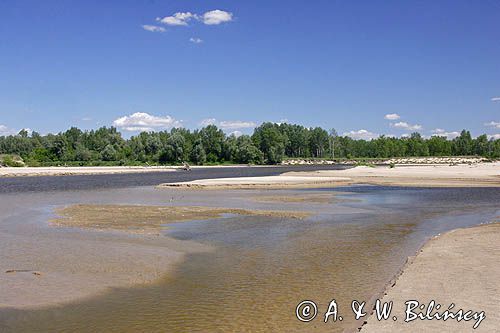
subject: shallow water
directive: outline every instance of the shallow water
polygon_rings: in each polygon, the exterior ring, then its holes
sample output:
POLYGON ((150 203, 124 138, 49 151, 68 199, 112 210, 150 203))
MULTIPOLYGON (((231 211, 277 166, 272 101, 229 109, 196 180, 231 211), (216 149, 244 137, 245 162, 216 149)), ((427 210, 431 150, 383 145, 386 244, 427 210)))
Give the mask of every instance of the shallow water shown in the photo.
POLYGON ((137 288, 116 288, 107 294, 67 305, 34 310, 0 310, 0 330, 19 332, 265 332, 275 331, 288 332, 300 331, 335 332, 359 325, 353 321, 350 306, 351 300, 367 301, 380 292, 403 265, 407 257, 414 254, 427 238, 447 230, 491 221, 499 212, 500 189, 452 188, 448 189, 402 188, 371 186, 353 186, 333 189, 281 191, 266 191, 281 195, 303 193, 349 192, 341 197, 357 200, 327 204, 297 203, 261 203, 251 199, 265 191, 161 191, 145 188, 117 190, 67 192, 41 196, 24 194, 10 196, 9 200, 17 202, 23 198, 39 208, 78 202, 158 204, 185 204, 268 209, 306 209, 319 213, 310 219, 296 220, 256 217, 228 216, 215 220, 184 222, 169 226, 166 236, 212 245, 215 251, 192 254, 170 274, 154 285, 137 288), (318 317, 310 323, 299 322, 295 317, 295 306, 304 299, 315 300, 319 309, 318 317), (341 322, 324 324, 321 317, 333 297, 339 302, 340 313, 345 319, 341 322))

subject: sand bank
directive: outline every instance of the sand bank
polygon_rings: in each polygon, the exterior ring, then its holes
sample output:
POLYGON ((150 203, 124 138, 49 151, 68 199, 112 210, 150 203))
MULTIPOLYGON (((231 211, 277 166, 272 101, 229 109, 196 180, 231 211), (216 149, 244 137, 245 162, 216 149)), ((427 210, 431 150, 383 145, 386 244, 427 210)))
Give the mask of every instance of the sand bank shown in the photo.
POLYGON ((331 187, 337 185, 344 185, 350 183, 350 178, 344 177, 328 176, 323 176, 308 173, 303 175, 299 172, 295 172, 290 175, 269 176, 257 177, 223 178, 215 179, 204 179, 185 182, 169 183, 165 183, 158 186, 159 188, 166 187, 192 188, 195 189, 265 189, 269 188, 278 189, 282 188, 321 187, 331 187))
MULTIPOLYGON (((450 304, 454 303, 453 313, 459 310, 478 312, 484 311, 486 317, 474 331, 481 332, 497 332, 500 320, 500 255, 500 223, 496 223, 464 229, 458 229, 437 237, 428 242, 417 256, 406 268, 393 287, 388 290, 382 302, 394 301, 391 319, 378 321, 374 316, 369 317, 367 324, 363 326, 362 332, 454 332, 471 332, 476 320, 464 321, 459 322, 452 319, 444 320, 415 320, 405 323, 406 300, 415 300, 422 304, 428 305, 431 300, 442 305, 438 312, 442 312, 447 309, 450 304), (397 321, 392 320, 392 316, 397 316, 397 321)), ((426 313, 427 307, 420 312, 426 313)))
POLYGON ((275 210, 253 210, 234 208, 222 208, 191 206, 153 206, 131 205, 73 205, 55 211, 61 217, 51 221, 53 225, 86 228, 98 230, 116 230, 144 234, 157 234, 163 229, 165 224, 176 222, 192 220, 203 220, 217 218, 221 217, 225 214, 232 214, 302 219, 312 215, 308 212, 283 211, 275 210))
POLYGON ((175 171, 180 167, 164 166, 153 166, 149 167, 131 166, 97 166, 93 167, 16 167, 0 167, 0 177, 36 176, 52 176, 75 175, 86 175, 109 174, 138 173, 175 171))
POLYGON ((391 168, 382 166, 378 167, 371 167, 361 166, 349 169, 341 170, 324 170, 313 172, 293 172, 285 173, 286 176, 293 176, 342 177, 346 177, 350 179, 352 183, 359 183, 380 185, 405 186, 446 187, 495 187, 500 186, 500 162, 489 163, 470 165, 462 165, 450 166, 446 165, 408 166, 403 166, 391 168))
MULTIPOLYGON (((451 164, 474 164, 488 162, 489 160, 483 157, 469 156, 451 156, 447 157, 417 157, 395 158, 370 158, 365 160, 375 165, 390 165, 388 164, 405 165, 440 164, 450 165, 451 164)), ((353 160, 345 159, 336 160, 320 159, 288 159, 282 162, 282 165, 332 165, 336 164, 347 165, 355 165, 359 163, 360 159, 351 159, 353 160)))
POLYGON ((160 184, 161 187, 203 188, 207 189, 230 188, 240 189, 261 188, 312 187, 328 187, 352 184, 366 184, 400 186, 450 187, 495 187, 500 186, 500 162, 469 165, 459 165, 453 166, 441 165, 403 166, 392 168, 386 166, 372 167, 359 166, 354 168, 341 170, 325 170, 310 172, 289 172, 278 176, 208 179, 185 182, 160 184))
MULTIPOLYGON (((76 175, 116 174, 131 173, 164 172, 169 171, 183 170, 183 166, 87 166, 77 167, 69 166, 67 167, 62 166, 58 167, 0 167, 0 177, 36 176, 53 176, 76 175)), ((250 166, 248 165, 217 165, 213 166, 191 166, 191 169, 220 168, 225 168, 229 167, 234 168, 245 168, 250 166)), ((258 166, 261 167, 273 167, 271 166, 258 166)))

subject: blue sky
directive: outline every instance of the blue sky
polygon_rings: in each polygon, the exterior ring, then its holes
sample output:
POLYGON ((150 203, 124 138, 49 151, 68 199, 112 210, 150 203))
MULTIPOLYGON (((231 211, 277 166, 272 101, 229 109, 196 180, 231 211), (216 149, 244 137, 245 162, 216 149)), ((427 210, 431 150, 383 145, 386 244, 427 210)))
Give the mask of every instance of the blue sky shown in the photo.
POLYGON ((0 4, 0 135, 26 127, 44 133, 61 131, 73 126, 84 128, 115 125, 126 135, 137 133, 129 130, 162 129, 175 125, 196 128, 201 124, 216 123, 227 131, 251 132, 253 126, 265 121, 285 121, 311 126, 334 127, 338 132, 367 138, 380 134, 402 135, 417 130, 427 136, 440 131, 451 136, 463 128, 470 129, 474 135, 485 133, 500 136, 500 0, 471 1, 271 1, 202 0, 197 1, 121 0, 49 1, 2 0, 0 4))

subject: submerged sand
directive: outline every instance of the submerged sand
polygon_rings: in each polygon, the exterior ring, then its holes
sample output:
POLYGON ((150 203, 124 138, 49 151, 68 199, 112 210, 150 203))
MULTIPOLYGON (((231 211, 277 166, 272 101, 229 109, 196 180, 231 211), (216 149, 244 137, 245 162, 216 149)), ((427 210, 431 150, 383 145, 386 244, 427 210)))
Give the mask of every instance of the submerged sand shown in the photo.
POLYGON ((165 237, 147 236, 127 236, 68 231, 45 235, 16 235, 0 232, 0 240, 3 250, 0 267, 0 308, 35 308, 50 305, 64 304, 107 292, 113 288, 134 286, 153 283, 169 272, 189 253, 212 250, 207 246, 203 246, 195 242, 181 241, 165 237))
POLYGON ((388 290, 383 302, 394 301, 392 316, 398 317, 396 321, 391 319, 378 321, 374 316, 370 317, 367 324, 362 328, 362 332, 454 332, 497 332, 500 320, 500 223, 496 223, 464 229, 457 229, 430 240, 397 280, 395 286, 388 290), (417 320, 405 322, 406 301, 415 300, 422 304, 428 305, 431 300, 441 304, 441 313, 454 303, 453 313, 461 309, 465 311, 471 310, 478 313, 484 311, 485 319, 481 321, 477 329, 472 330, 476 320, 464 321, 459 322, 453 319, 443 320, 417 320))
POLYGON ((165 224, 176 222, 194 220, 202 220, 219 218, 226 214, 233 214, 253 216, 264 216, 284 218, 293 218, 300 219, 308 217, 311 213, 307 212, 268 210, 253 210, 234 208, 223 208, 192 206, 154 206, 132 205, 83 205, 79 204, 57 209, 56 212, 60 217, 51 221, 53 225, 86 228, 100 230, 113 230, 126 231, 134 233, 149 234, 157 234, 163 229, 165 224))
POLYGON ((162 184, 158 187, 169 187, 207 189, 259 189, 272 188, 329 187, 352 184, 367 184, 397 186, 428 187, 500 187, 500 162, 480 164, 468 165, 457 165, 453 166, 447 165, 399 166, 392 168, 385 166, 372 167, 360 166, 354 168, 341 170, 323 170, 311 172, 289 172, 278 176, 208 179, 162 184))

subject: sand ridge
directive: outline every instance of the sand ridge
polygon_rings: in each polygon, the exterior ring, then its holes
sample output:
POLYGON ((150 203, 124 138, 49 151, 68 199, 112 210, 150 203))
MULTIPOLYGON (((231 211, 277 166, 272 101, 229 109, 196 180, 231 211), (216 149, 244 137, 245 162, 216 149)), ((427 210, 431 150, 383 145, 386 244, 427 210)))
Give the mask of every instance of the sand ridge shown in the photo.
POLYGON ((428 187, 500 187, 500 162, 491 163, 456 165, 457 166, 443 165, 399 166, 392 168, 385 166, 374 167, 360 166, 350 169, 336 170, 324 170, 309 172, 288 172, 278 176, 208 179, 204 179, 185 182, 165 183, 158 186, 159 188, 168 187, 204 189, 234 189, 299 188, 332 187, 353 184, 367 184, 397 186, 428 187))

